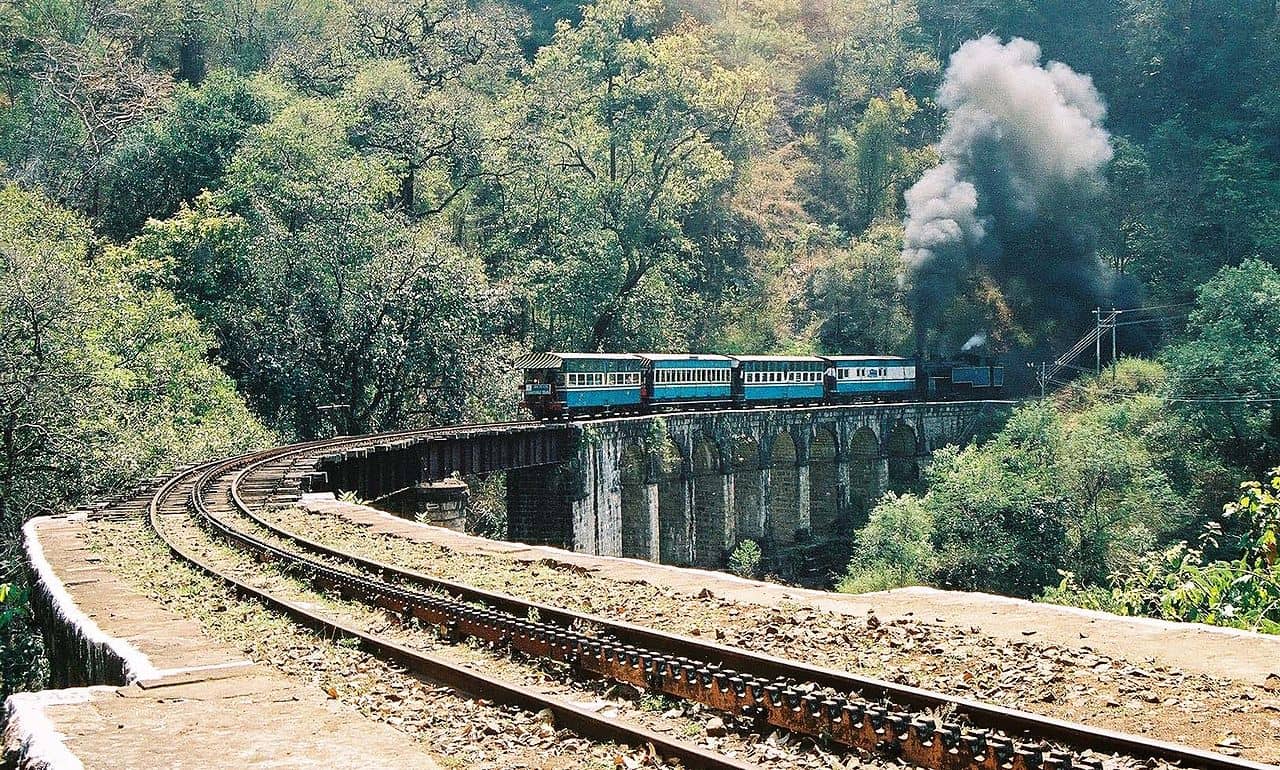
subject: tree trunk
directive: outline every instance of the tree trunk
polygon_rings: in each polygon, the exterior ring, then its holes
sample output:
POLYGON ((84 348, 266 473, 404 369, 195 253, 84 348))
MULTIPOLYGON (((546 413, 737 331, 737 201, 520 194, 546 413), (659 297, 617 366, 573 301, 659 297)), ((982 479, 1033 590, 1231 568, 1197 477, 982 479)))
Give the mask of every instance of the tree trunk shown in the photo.
POLYGON ((401 181, 401 188, 400 193, 401 203, 406 214, 411 217, 414 217, 415 197, 415 186, 416 166, 410 165, 401 181))

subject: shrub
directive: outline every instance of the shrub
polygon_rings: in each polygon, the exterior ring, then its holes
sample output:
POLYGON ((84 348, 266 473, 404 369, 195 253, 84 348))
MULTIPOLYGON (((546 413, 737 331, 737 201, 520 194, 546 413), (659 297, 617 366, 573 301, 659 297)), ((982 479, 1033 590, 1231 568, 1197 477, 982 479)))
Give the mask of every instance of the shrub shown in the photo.
POLYGON ((872 512, 868 522, 855 536, 854 550, 846 575, 837 585, 837 590, 846 593, 860 593, 893 588, 920 582, 929 572, 931 566, 933 521, 921 497, 910 494, 900 496, 890 493, 872 512))
POLYGON ((755 541, 748 539, 743 539, 730 555, 728 567, 732 573, 744 578, 755 578, 759 576, 762 553, 760 547, 755 541))
POLYGON ((1226 548, 1233 556, 1214 560, 1206 558, 1206 549, 1219 548, 1222 529, 1218 522, 1210 522, 1203 532, 1200 549, 1181 543, 1143 557, 1111 576, 1110 589, 1080 586, 1068 572, 1058 586, 1041 595, 1042 601, 1088 607, 1118 613, 1233 627, 1280 634, 1280 566, 1277 562, 1277 543, 1280 530, 1280 468, 1275 469, 1268 483, 1245 482, 1240 499, 1224 506, 1224 516, 1240 532, 1226 548))

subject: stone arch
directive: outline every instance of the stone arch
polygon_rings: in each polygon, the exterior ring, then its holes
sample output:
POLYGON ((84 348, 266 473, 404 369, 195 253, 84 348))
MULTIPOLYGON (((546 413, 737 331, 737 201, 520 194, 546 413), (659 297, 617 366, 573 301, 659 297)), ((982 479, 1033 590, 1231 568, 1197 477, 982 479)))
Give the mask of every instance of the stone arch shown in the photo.
POLYGON ((816 539, 829 539, 839 535, 843 518, 842 491, 837 469, 838 456, 836 436, 833 429, 819 424, 815 429, 809 449, 808 462, 809 467, 810 513, 811 531, 816 539))
POLYGON ((667 436, 657 447, 658 481, 658 527, 659 561, 665 564, 685 565, 689 564, 691 494, 688 461, 678 444, 667 436))
POLYGON ((760 444, 754 436, 744 435, 735 438, 732 443, 731 462, 733 478, 735 531, 738 538, 758 540, 762 539, 764 523, 763 473, 760 444))
POLYGON ((769 482, 767 487, 766 520, 765 536, 776 545, 790 545, 800 532, 809 528, 808 515, 808 495, 803 483, 804 470, 798 464, 798 451, 797 444, 788 431, 781 431, 773 442, 769 457, 769 482))
POLYGON ((699 436, 694 442, 692 450, 693 502, 693 562, 696 566, 715 567, 723 564, 726 545, 726 479, 723 473, 719 448, 714 441, 704 436, 699 436))
POLYGON ((883 492, 885 483, 879 438, 871 428, 865 426, 858 429, 851 438, 849 451, 851 512, 852 525, 859 526, 864 524, 871 509, 883 492))
POLYGON ((917 434, 909 424, 900 420, 891 429, 885 442, 886 453, 888 460, 888 484, 890 488, 899 491, 908 488, 918 480, 919 472, 917 434))
POLYGON ((627 557, 653 560, 656 551, 654 547, 657 523, 656 496, 650 492, 650 458, 641 446, 629 444, 623 448, 619 462, 622 533, 622 556, 627 557))

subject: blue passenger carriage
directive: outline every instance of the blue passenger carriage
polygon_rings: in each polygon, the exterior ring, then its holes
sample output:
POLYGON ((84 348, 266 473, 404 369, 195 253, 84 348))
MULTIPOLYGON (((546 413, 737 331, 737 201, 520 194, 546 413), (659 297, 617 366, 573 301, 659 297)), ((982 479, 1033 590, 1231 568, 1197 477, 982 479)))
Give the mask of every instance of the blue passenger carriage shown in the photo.
POLYGON ((732 380, 734 360, 725 355, 693 354, 639 353, 639 357, 644 361, 644 381, 648 402, 657 407, 667 405, 721 403, 729 404, 732 400, 732 380))
POLYGON ((739 363, 739 382, 741 402, 748 405, 759 403, 776 403, 791 401, 804 403, 821 401, 824 396, 823 374, 826 367, 824 359, 814 356, 734 356, 739 363))
POLYGON ((916 366, 914 360, 895 356, 877 356, 844 355, 824 357, 827 362, 826 383, 832 399, 836 401, 870 400, 887 398, 908 397, 914 394, 916 389, 916 366))
POLYGON ((538 418, 635 410, 642 404, 642 384, 644 360, 631 354, 595 353, 552 353, 531 353, 516 361, 516 366, 523 370, 522 403, 538 418))

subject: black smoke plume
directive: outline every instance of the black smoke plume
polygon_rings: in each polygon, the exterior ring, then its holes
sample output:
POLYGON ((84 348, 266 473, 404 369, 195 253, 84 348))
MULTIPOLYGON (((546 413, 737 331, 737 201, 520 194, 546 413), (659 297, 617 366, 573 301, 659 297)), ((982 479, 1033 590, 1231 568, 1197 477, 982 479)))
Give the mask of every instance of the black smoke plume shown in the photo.
POLYGON ((905 193, 907 214, 903 255, 919 339, 923 344, 925 329, 938 327, 941 313, 970 275, 986 274, 1022 307, 1034 308, 1033 321, 1061 319, 1073 327, 1097 303, 1107 301, 1113 289, 1113 277, 1101 262, 1095 248, 1094 214, 1103 188, 1103 170, 1113 155, 1108 133, 1101 125, 1107 109, 1089 77, 1055 61, 1041 66, 1039 45, 1018 37, 1005 44, 992 35, 964 43, 952 56, 937 98, 946 111, 947 125, 939 146, 941 162, 905 193))

